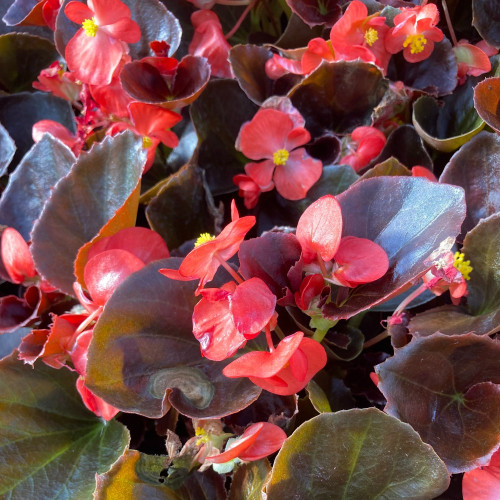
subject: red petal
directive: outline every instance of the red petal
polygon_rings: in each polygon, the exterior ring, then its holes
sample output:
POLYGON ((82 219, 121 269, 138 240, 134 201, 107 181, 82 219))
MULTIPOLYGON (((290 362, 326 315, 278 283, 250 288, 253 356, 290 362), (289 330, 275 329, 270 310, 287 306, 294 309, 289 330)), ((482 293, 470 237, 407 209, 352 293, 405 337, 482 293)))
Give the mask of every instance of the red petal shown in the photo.
POLYGON ((252 278, 237 286, 230 303, 230 308, 233 316, 234 322, 239 332, 247 339, 255 338, 264 328, 270 321, 275 311, 276 301, 275 295, 271 292, 266 284, 260 278, 252 278))
POLYGON ((96 19, 100 25, 106 25, 114 23, 123 18, 131 18, 131 12, 127 5, 119 0, 88 0, 88 7, 94 11, 96 19))
POLYGON ((124 42, 129 43, 135 43, 139 41, 141 37, 141 33, 140 29, 138 25, 134 20, 123 18, 111 24, 105 25, 98 27, 100 29, 111 37, 124 42))
POLYGON ((178 113, 150 104, 138 102, 132 102, 129 106, 129 110, 136 129, 138 133, 147 136, 155 132, 161 133, 163 131, 170 128, 180 121, 182 117, 178 113))
POLYGON ((28 278, 33 278, 37 273, 27 244, 19 232, 13 228, 8 227, 2 232, 1 241, 1 257, 6 270, 12 282, 17 284, 21 284, 28 278))
POLYGON ((262 421, 261 423, 254 424, 247 428, 241 437, 235 442, 231 448, 220 454, 206 457, 206 459, 213 463, 224 463, 234 459, 255 443, 260 432, 264 425, 262 421))
POLYGON ((308 364, 307 357, 301 349, 297 349, 290 359, 289 363, 290 365, 291 371, 294 377, 298 381, 303 382, 305 379, 307 374, 308 364))
POLYGON ((132 227, 121 230, 117 233, 111 236, 103 238, 96 242, 90 249, 88 255, 89 260, 96 255, 107 250, 111 250, 120 249, 128 251, 137 257, 145 264, 161 259, 169 257, 169 252, 166 244, 161 236, 156 232, 146 228, 140 227, 132 227))
POLYGON ((108 250, 97 255, 88 261, 84 269, 84 280, 88 290, 94 302, 99 305, 104 305, 116 288, 120 284, 132 273, 144 267, 144 263, 139 258, 127 251, 126 250, 108 250))
POLYGON ((72 21, 76 23, 81 25, 86 19, 92 19, 94 16, 94 12, 86 5, 80 2, 69 2, 66 6, 64 10, 65 15, 72 21))
POLYGON ((330 260, 334 257, 340 242, 342 230, 342 215, 340 206, 334 196, 330 195, 326 195, 319 199, 308 207, 304 212, 300 218, 297 227, 296 235, 302 247, 302 255, 305 263, 309 263, 316 260, 317 252, 325 262, 330 260))
POLYGON ((368 283, 377 280, 387 272, 389 265, 388 257, 384 249, 371 240, 350 236, 342 238, 334 259, 341 267, 333 274, 339 281, 347 286, 353 287, 364 283, 368 283))
MULTIPOLYGON (((274 424, 265 422, 258 433, 257 440, 237 456, 243 461, 254 461, 265 457, 279 450, 283 444, 287 437, 285 432, 281 428, 274 424)), ((250 428, 260 424, 254 424, 244 431, 243 437, 250 428)))
POLYGON ((300 286, 300 291, 295 293, 295 300, 297 305, 300 309, 305 310, 309 309, 310 304, 313 299, 321 294, 325 288, 325 282, 323 276, 320 274, 313 274, 305 277, 300 286))
POLYGON ((275 152, 285 148, 287 138, 293 128, 293 122, 286 113, 272 109, 260 109, 251 121, 244 124, 240 132, 240 148, 244 155, 253 160, 268 159, 272 159, 275 152))
POLYGON ((292 151, 285 165, 279 165, 276 167, 273 179, 278 193, 288 200, 299 200, 305 198, 307 191, 320 179, 322 172, 322 162, 314 159, 309 156, 303 147, 294 151, 292 151))
POLYGON ((488 466, 479 467, 464 474, 462 484, 462 488, 463 500, 497 500, 500 489, 500 448, 493 455, 488 466))
POLYGON ((257 163, 249 163, 245 165, 245 171, 252 180, 262 189, 266 189, 269 185, 273 184, 272 181, 273 174, 276 166, 272 160, 264 160, 257 163))
POLYGON ((76 382, 76 387, 81 397, 83 402, 87 408, 95 414, 100 417, 107 421, 111 420, 120 410, 107 403, 90 391, 84 384, 84 379, 81 375, 76 382))
POLYGON ((415 177, 422 177, 426 178, 431 181, 436 182, 437 182, 437 179, 433 172, 428 169, 428 168, 421 166, 415 166, 411 168, 412 172, 412 176, 415 177))
POLYGON ((311 138, 309 132, 305 128, 301 127, 297 127, 292 130, 286 139, 285 148, 287 151, 291 151, 309 142, 311 138))

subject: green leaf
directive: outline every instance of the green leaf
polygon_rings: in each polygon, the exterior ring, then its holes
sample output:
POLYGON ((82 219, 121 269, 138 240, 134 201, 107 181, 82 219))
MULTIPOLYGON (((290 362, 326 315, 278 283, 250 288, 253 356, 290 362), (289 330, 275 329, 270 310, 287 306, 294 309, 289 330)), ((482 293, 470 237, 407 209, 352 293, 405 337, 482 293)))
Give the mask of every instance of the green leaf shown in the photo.
POLYGON ((440 178, 440 182, 459 186, 464 189, 467 208, 467 214, 462 227, 460 240, 463 241, 465 234, 477 225, 480 220, 500 211, 500 137, 495 134, 483 131, 467 143, 454 154, 446 166, 440 178))
POLYGON ((379 69, 374 65, 358 61, 341 62, 324 62, 290 91, 289 95, 294 106, 299 110, 306 120, 306 127, 313 136, 321 135, 325 130, 341 133, 349 133, 355 128, 362 125, 371 125, 371 116, 374 109, 382 99, 388 87, 388 80, 384 79, 379 69))
POLYGON ((306 389, 311 403, 314 407, 319 413, 331 413, 332 411, 329 401, 327 396, 321 387, 313 380, 312 380, 307 384, 306 389))
POLYGON ((54 62, 59 59, 59 55, 53 44, 45 38, 25 33, 11 33, 0 36, 0 89, 9 93, 28 91, 34 92, 32 84, 37 78, 40 72, 54 62))
POLYGON ((49 198, 53 188, 58 181, 67 174, 75 161, 75 157, 69 148, 49 134, 45 134, 40 141, 33 146, 25 155, 16 169, 11 175, 7 186, 0 200, 0 223, 13 227, 18 230, 26 241, 30 241, 30 234, 34 223, 39 217, 46 202, 49 198))
POLYGON ((367 171, 359 180, 367 179, 372 177, 389 176, 412 176, 411 171, 394 157, 391 157, 386 160, 376 165, 372 168, 367 171))
POLYGON ((426 443, 430 444, 446 464, 451 473, 459 473, 487 464, 492 453, 497 446, 500 428, 500 343, 488 337, 471 334, 449 336, 437 333, 429 337, 414 339, 406 346, 395 351, 395 355, 376 367, 379 382, 378 387, 387 399, 386 412, 411 425, 426 443))
POLYGON ((88 153, 82 152, 68 175, 57 184, 33 229, 31 250, 36 267, 40 274, 51 283, 67 294, 73 294, 72 284, 75 280, 73 265, 79 249, 94 237, 125 203, 140 181, 146 155, 141 139, 128 131, 113 137, 107 137, 100 143, 94 145, 88 153))
POLYGON ((197 283, 171 280, 157 272, 162 268, 177 268, 181 259, 173 258, 152 263, 132 275, 119 286, 107 303, 95 327, 88 357, 86 385, 107 402, 125 411, 137 413, 153 418, 158 418, 164 415, 172 404, 180 413, 193 418, 217 418, 240 410, 248 406, 257 398, 261 390, 247 379, 228 379, 221 373, 227 362, 214 362, 202 357, 199 344, 192 333, 192 312, 197 299, 194 295, 197 283))
POLYGON ((107 423, 96 417, 85 408, 75 388, 76 375, 67 369, 55 370, 38 361, 34 368, 16 360, 16 354, 0 361, 0 497, 15 500, 24 500, 30 498, 81 500, 91 498, 95 487, 95 474, 104 472, 117 460, 129 442, 129 434, 125 427, 114 421, 107 423))
POLYGON ((383 498, 392 499, 409 498, 413 500, 434 498, 447 489, 449 481, 446 467, 432 449, 421 441, 417 433, 408 425, 373 408, 348 410, 335 413, 324 413, 304 423, 286 440, 275 461, 270 481, 267 487, 268 500, 280 500, 288 498, 313 499, 366 499, 383 498))
POLYGON ((268 460, 265 458, 260 460, 243 464, 239 466, 233 476, 230 490, 228 500, 261 500, 263 497, 263 489, 266 481, 271 470, 271 467, 268 460))

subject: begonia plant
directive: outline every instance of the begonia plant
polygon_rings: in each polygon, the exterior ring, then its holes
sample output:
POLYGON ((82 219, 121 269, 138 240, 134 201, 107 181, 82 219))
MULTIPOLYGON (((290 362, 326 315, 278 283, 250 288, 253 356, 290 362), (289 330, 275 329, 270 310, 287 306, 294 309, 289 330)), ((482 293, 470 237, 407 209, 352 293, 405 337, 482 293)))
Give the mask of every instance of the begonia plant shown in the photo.
POLYGON ((0 490, 1 498, 283 500, 388 498, 494 500, 500 490, 500 134, 500 43, 498 9, 494 1, 411 0, 8 0, 0 6, 0 490))

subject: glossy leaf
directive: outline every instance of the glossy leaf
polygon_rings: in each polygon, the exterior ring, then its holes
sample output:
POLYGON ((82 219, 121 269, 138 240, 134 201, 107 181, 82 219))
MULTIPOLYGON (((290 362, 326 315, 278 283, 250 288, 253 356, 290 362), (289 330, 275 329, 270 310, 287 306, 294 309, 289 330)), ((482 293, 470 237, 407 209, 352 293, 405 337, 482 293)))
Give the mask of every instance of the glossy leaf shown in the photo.
POLYGON ((46 22, 43 19, 41 5, 39 5, 41 0, 15 0, 7 10, 6 14, 3 16, 2 21, 9 26, 14 26, 19 25, 24 26, 25 23, 29 25, 31 24, 38 25, 38 24, 42 25, 46 22))
POLYGON ((500 97, 500 77, 494 77, 492 78, 488 78, 479 83, 474 89, 474 101, 475 107, 480 117, 490 126, 496 131, 500 131, 500 118, 498 114, 498 109, 500 97))
POLYGON ((486 132, 481 132, 454 154, 446 166, 440 178, 440 182, 461 186, 465 191, 465 197, 467 205, 467 214, 462 226, 461 239, 462 241, 466 233, 476 226, 480 220, 500 211, 500 136, 486 132))
POLYGON ((266 76, 265 68, 265 64, 273 55, 269 49, 255 45, 246 44, 248 45, 238 45, 232 48, 229 53, 229 59, 234 75, 240 86, 250 100, 259 105, 263 103, 267 98, 273 95, 273 81, 266 76))
POLYGON ((146 210, 146 215, 152 229, 159 233, 165 240, 169 249, 175 249, 186 241, 197 238, 200 234, 208 232, 213 235, 215 228, 215 220, 216 210, 210 193, 204 181, 203 171, 191 163, 185 166, 178 172, 169 177, 167 181, 158 193, 150 202, 146 210))
POLYGON ((342 2, 338 0, 326 0, 319 2, 316 0, 287 0, 288 4, 294 13, 298 15, 305 23, 312 27, 318 25, 325 25, 326 27, 330 27, 341 17, 341 8, 342 2))
POLYGON ((339 133, 348 133, 358 126, 371 125, 371 114, 382 98, 388 87, 388 81, 384 79, 379 69, 374 65, 358 61, 345 62, 341 61, 332 63, 324 62, 300 83, 293 88, 289 94, 293 104, 306 119, 306 127, 313 136, 318 135, 327 130, 339 133))
POLYGON ((94 500, 123 500, 127 498, 138 500, 196 500, 202 498, 221 500, 225 500, 225 491, 222 477, 210 470, 203 473, 196 472, 187 478, 183 485, 175 490, 164 485, 165 478, 162 474, 166 463, 168 463, 169 457, 158 455, 147 455, 134 450, 126 450, 125 452, 110 470, 96 477, 97 485, 94 500))
POLYGON ((1 409, 0 494, 5 498, 42 498, 46 499, 67 498, 90 498, 95 488, 95 474, 104 472, 119 458, 129 441, 129 434, 125 427, 116 422, 105 423, 86 409, 75 389, 76 376, 68 370, 56 370, 39 362, 33 368, 24 364, 13 355, 0 361, 0 405, 1 409))
POLYGON ((245 379, 230 380, 222 375, 222 370, 227 363, 213 362, 201 357, 199 344, 192 333, 192 314, 196 299, 194 295, 197 283, 170 280, 158 272, 161 267, 175 268, 180 262, 179 258, 154 262, 130 276, 115 292, 108 302, 94 330, 87 367, 87 384, 91 390, 111 404, 123 410, 155 418, 163 416, 171 405, 184 415, 197 418, 217 418, 237 411, 247 406, 258 397, 261 390, 245 379))
POLYGON ((2 176, 7 172, 7 168, 15 154, 16 148, 15 144, 5 128, 0 124, 0 176, 2 176))
POLYGON ((382 302, 395 293, 424 272, 428 267, 423 263, 442 241, 457 234, 465 214, 465 208, 463 191, 459 188, 447 185, 441 185, 421 178, 405 177, 378 177, 358 182, 337 197, 342 209, 342 214, 350 214, 344 218, 343 236, 355 236, 372 240, 385 250, 389 258, 389 269, 385 276, 374 282, 359 286, 351 290, 345 302, 339 307, 332 302, 324 307, 323 313, 332 319, 345 319, 382 302))
POLYGON ((473 105, 473 90, 471 85, 465 84, 452 94, 438 101, 429 96, 422 96, 414 103, 412 120, 417 132, 427 144, 440 151, 445 152, 454 151, 467 142, 484 127, 484 122, 476 112, 473 105))
POLYGON ((473 18, 472 23, 484 40, 490 45, 497 48, 500 48, 500 15, 498 9, 498 3, 494 0, 473 0, 472 2, 473 18))
POLYGON ((398 160, 400 163, 408 168, 418 165, 426 167, 432 171, 433 167, 432 161, 419 135, 411 125, 402 125, 392 132, 388 139, 386 144, 380 154, 372 162, 373 165, 379 164, 392 157, 398 160))
POLYGON ((67 176, 57 184, 48 203, 44 207, 43 211, 32 232, 32 253, 37 269, 42 276, 67 294, 73 294, 73 264, 80 248, 98 234, 101 229, 116 213, 124 204, 139 183, 145 161, 146 154, 142 146, 142 141, 130 132, 126 132, 112 138, 108 137, 102 143, 94 145, 88 153, 82 153, 67 176))
POLYGON ((358 409, 321 414, 304 423, 288 438, 275 460, 271 478, 266 490, 269 500, 275 500, 287 498, 329 499, 362 498, 397 498, 428 499, 436 497, 448 487, 449 480, 445 465, 429 446, 425 445, 411 427, 389 416, 374 408, 358 409))
POLYGON ((0 36, 0 89, 10 93, 25 91, 34 91, 32 84, 37 78, 42 69, 46 68, 59 57, 54 45, 46 39, 25 33, 11 33, 0 36))
POLYGON ((394 157, 391 157, 386 160, 376 165, 372 168, 367 171, 359 180, 362 180, 374 177, 387 176, 411 176, 411 171, 394 157))
POLYGON ((158 104, 167 109, 176 109, 186 106, 198 98, 208 83, 210 76, 210 68, 206 60, 203 58, 187 55, 180 61, 173 79, 173 85, 166 82, 158 70, 154 66, 143 61, 134 61, 126 64, 121 72, 120 77, 123 89, 136 99, 142 102, 158 104))
POLYGON ((14 141, 17 148, 14 158, 11 164, 11 170, 21 159, 24 155, 33 145, 32 134, 32 128, 35 123, 41 120, 48 119, 56 121, 60 123, 74 133, 75 131, 74 114, 70 103, 60 98, 47 93, 37 92, 30 93, 26 92, 21 92, 11 95, 0 95, 0 121, 14 141))
POLYGON ((243 155, 235 150, 235 142, 242 124, 252 119, 257 110, 257 106, 250 102, 236 82, 231 80, 212 80, 207 86, 201 96, 192 105, 190 109, 192 119, 198 136, 199 144, 195 154, 198 166, 205 170, 207 182, 214 195, 235 191, 236 187, 232 181, 233 175, 243 172, 243 167, 247 162, 243 155), (225 102, 224 107, 219 106, 220 102, 225 102))
POLYGON ((237 469, 233 476, 231 484, 231 488, 229 493, 228 500, 261 500, 265 483, 271 470, 271 467, 267 459, 262 459, 257 461, 242 464, 237 469))
POLYGON ((457 61, 450 42, 445 37, 441 42, 435 43, 433 51, 429 57, 423 61, 418 63, 408 63, 401 53, 392 56, 388 72, 388 77, 393 81, 401 80, 407 86, 430 93, 437 96, 449 94, 454 90, 457 84, 457 61))
POLYGON ((486 464, 497 445, 500 417, 500 344, 486 336, 478 336, 473 334, 448 336, 437 333, 429 337, 414 339, 405 347, 397 350, 394 356, 375 368, 380 381, 378 387, 387 399, 386 412, 411 425, 445 462, 450 472, 459 473, 486 464))
POLYGON ((0 223, 13 227, 18 230, 27 242, 31 239, 30 234, 34 223, 39 217, 45 204, 57 182, 68 173, 76 159, 70 149, 51 135, 47 134, 28 151, 16 169, 9 178, 9 182, 0 200, 0 223))

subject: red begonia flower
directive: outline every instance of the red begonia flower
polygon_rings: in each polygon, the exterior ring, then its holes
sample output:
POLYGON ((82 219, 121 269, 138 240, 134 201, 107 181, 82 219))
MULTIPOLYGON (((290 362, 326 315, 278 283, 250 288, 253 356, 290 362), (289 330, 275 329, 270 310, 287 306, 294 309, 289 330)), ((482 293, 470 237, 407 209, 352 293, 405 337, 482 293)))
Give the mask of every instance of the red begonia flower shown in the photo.
POLYGON ((254 351, 243 355, 225 367, 223 371, 224 375, 230 378, 247 377, 255 384, 264 389, 279 395, 292 395, 304 388, 314 375, 326 365, 327 358, 326 353, 322 345, 316 341, 309 338, 304 338, 303 332, 297 332, 282 340, 273 352, 254 351))
POLYGON ((273 180, 277 190, 284 198, 292 200, 303 199, 310 188, 320 178, 322 171, 322 163, 310 157, 303 148, 298 148, 310 141, 310 134, 305 128, 296 126, 293 120, 287 113, 275 109, 263 108, 258 111, 251 121, 244 124, 241 128, 237 146, 247 157, 253 160, 264 160, 258 163, 246 164, 245 171, 259 186, 263 190, 268 190, 270 185, 273 180))
POLYGON ((256 220, 254 216, 247 216, 240 218, 233 199, 232 204, 232 222, 228 224, 218 236, 194 248, 184 259, 178 270, 166 269, 160 269, 159 272, 172 279, 189 281, 197 279, 201 280, 196 292, 197 296, 206 283, 212 280, 222 261, 226 261, 236 254, 246 234, 254 225, 256 220))
POLYGON ((101 417, 107 421, 111 420, 120 410, 107 403, 88 389, 85 385, 85 380, 83 376, 80 376, 77 380, 76 387, 80 395, 85 406, 97 416, 101 417))
POLYGON ((75 135, 71 132, 63 125, 55 121, 49 120, 42 120, 35 123, 32 130, 32 137, 34 142, 39 142, 45 133, 49 133, 70 148, 75 156, 78 156, 84 144, 83 139, 75 135))
POLYGON ((300 217, 297 225, 296 236, 302 248, 302 257, 305 264, 310 263, 316 260, 318 254, 326 262, 331 260, 335 256, 341 239, 342 229, 342 215, 340 206, 334 196, 327 195, 320 198, 309 206, 300 217))
POLYGON ((500 489, 500 448, 491 457, 490 463, 486 466, 479 467, 470 471, 465 472, 462 481, 462 490, 463 500, 497 500, 500 489))
POLYGON ((170 110, 151 104, 139 102, 131 102, 128 107, 129 113, 131 118, 132 124, 120 122, 115 124, 108 129, 107 134, 113 135, 126 129, 130 129, 135 133, 143 138, 143 146, 147 151, 147 160, 143 172, 147 172, 153 163, 157 146, 161 142, 167 146, 173 148, 178 145, 178 138, 172 131, 168 130, 182 119, 181 115, 170 110))
POLYGON ((238 285, 233 282, 226 283, 221 289, 207 289, 200 291, 203 297, 196 305, 193 312, 193 333, 200 343, 202 354, 209 359, 219 361, 230 357, 250 339, 255 338, 271 320, 275 312, 276 298, 263 281, 258 278, 252 278, 238 285))
POLYGON ((123 229, 111 236, 100 239, 89 249, 88 258, 89 260, 96 255, 104 251, 118 249, 125 250, 131 253, 140 259, 145 265, 151 262, 169 257, 169 252, 166 244, 162 237, 156 232, 144 227, 132 227, 123 229))
POLYGON ((144 267, 144 262, 128 251, 119 249, 115 249, 102 252, 89 259, 84 269, 84 280, 87 288, 94 303, 98 305, 104 305, 117 287, 132 273, 144 267))
POLYGON ((227 462, 236 458, 246 461, 255 461, 265 457, 280 449, 287 437, 285 432, 281 428, 274 424, 265 422, 261 422, 250 425, 238 439, 232 443, 230 447, 224 452, 217 455, 209 456, 204 459, 218 464, 227 462))
POLYGON ((188 52, 192 55, 206 58, 211 66, 211 74, 223 78, 232 78, 233 76, 230 64, 228 60, 229 52, 231 46, 227 41, 222 31, 222 26, 216 13, 208 10, 195 11, 191 16, 191 22, 195 30, 192 40, 188 48, 188 52))
POLYGON ((119 76, 114 76, 110 84, 106 85, 89 85, 89 90, 93 99, 99 107, 101 112, 106 115, 113 115, 116 117, 125 118, 129 118, 128 106, 135 100, 123 89, 119 76))
POLYGON ((1 258, 12 283, 21 284, 27 280, 36 276, 37 274, 34 263, 27 244, 19 232, 15 228, 8 227, 2 232, 1 239, 1 258))
POLYGON ((385 18, 374 15, 368 16, 368 10, 365 4, 358 0, 353 0, 347 8, 344 14, 331 29, 330 36, 331 43, 334 51, 336 60, 353 60, 359 58, 366 62, 373 62, 385 72, 389 62, 390 56, 385 47, 384 40, 389 28, 385 23, 385 18))
POLYGON ((320 297, 325 293, 330 291, 329 287, 325 285, 324 277, 320 274, 313 274, 305 277, 301 284, 299 291, 294 294, 295 301, 298 307, 304 311, 311 309, 311 303, 316 297, 320 297))
MULTIPOLYGON (((243 198, 245 207, 248 209, 252 209, 257 205, 260 194, 262 190, 256 182, 248 175, 239 174, 233 177, 233 182, 238 186, 239 192, 239 196, 243 198)), ((274 183, 272 183, 270 189, 274 188, 274 183)))
POLYGON ((73 73, 65 72, 63 66, 59 61, 56 61, 47 68, 41 71, 38 77, 38 81, 33 82, 33 87, 46 92, 50 92, 55 95, 71 102, 74 102, 78 100, 82 85, 75 82, 73 73))
POLYGON ((357 148, 355 152, 340 158, 339 163, 350 165, 356 172, 367 165, 374 158, 381 152, 386 143, 385 135, 379 130, 373 127, 363 126, 355 128, 351 135, 351 140, 355 143, 357 143, 357 148))
POLYGON ((334 267, 333 276, 341 285, 349 287, 354 287, 360 284, 372 282, 382 277, 387 272, 389 265, 389 261, 386 253, 384 249, 374 242, 368 239, 348 236, 341 239, 339 246, 334 258, 337 268, 334 267))
POLYGON ((411 172, 412 170, 412 176, 415 177, 421 177, 426 178, 431 181, 433 182, 437 182, 437 179, 433 172, 427 168, 422 166, 417 165, 412 167, 411 172))
POLYGON ((388 52, 394 54, 403 50, 403 56, 408 62, 413 63, 422 61, 429 57, 433 50, 434 46, 434 42, 438 42, 442 40, 444 36, 442 31, 435 26, 439 20, 439 13, 435 4, 430 3, 425 5, 408 8, 403 8, 401 13, 394 17, 394 21, 395 27, 390 29, 385 38, 385 46, 388 52))
POLYGON ((479 47, 468 43, 467 40, 461 40, 453 49, 458 65, 458 70, 457 77, 460 85, 466 82, 466 75, 479 76, 491 70, 491 63, 487 54, 479 47))
POLYGON ((131 19, 130 8, 119 0, 88 0, 88 6, 78 2, 69 2, 64 11, 68 19, 83 26, 66 45, 65 56, 69 69, 75 74, 76 78, 85 83, 96 85, 105 85, 110 83, 114 73, 122 58, 128 51, 127 43, 137 43, 141 36, 140 29, 137 23, 131 19))

